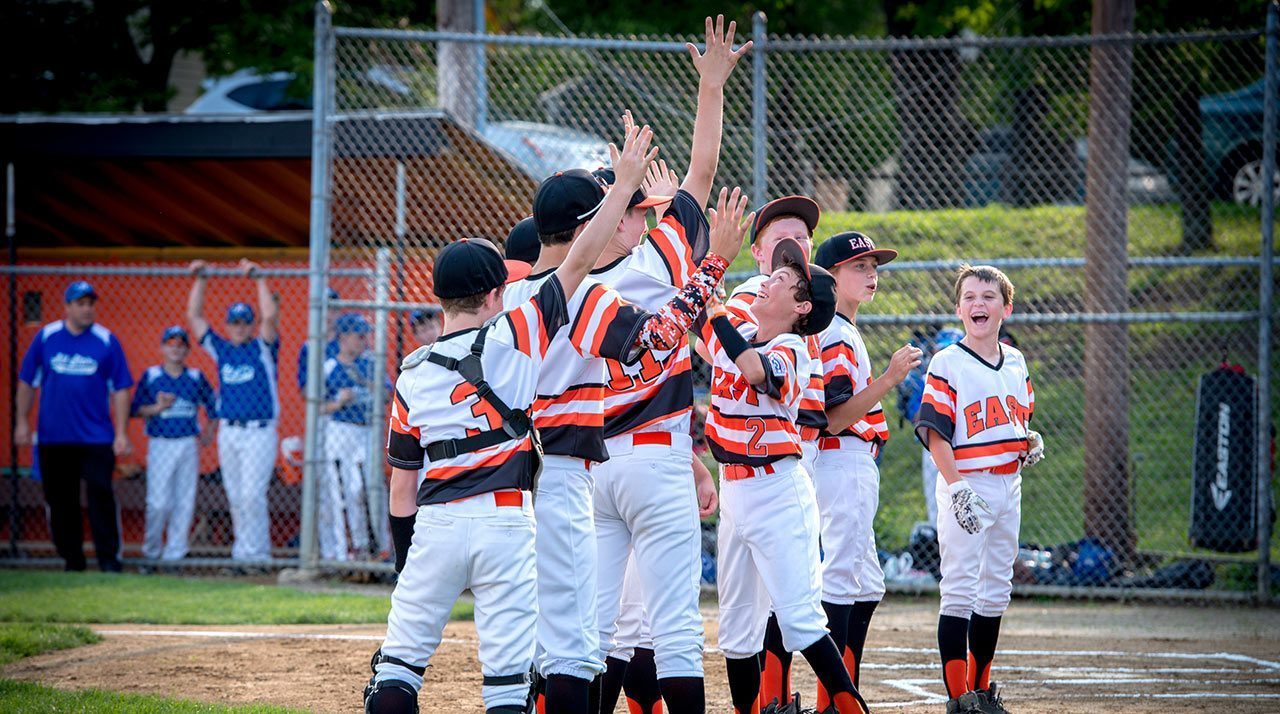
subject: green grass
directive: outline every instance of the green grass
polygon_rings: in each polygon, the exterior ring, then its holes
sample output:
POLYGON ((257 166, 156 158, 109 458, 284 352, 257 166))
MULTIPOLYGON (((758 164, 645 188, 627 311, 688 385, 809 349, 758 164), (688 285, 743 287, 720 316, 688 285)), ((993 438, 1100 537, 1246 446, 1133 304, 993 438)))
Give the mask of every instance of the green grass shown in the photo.
MULTIPOLYGON (((385 623, 390 606, 390 596, 307 592, 293 588, 250 584, 213 579, 154 576, 22 571, 0 571, 0 622, 142 623, 157 624, 290 624, 385 623)), ((453 610, 453 619, 471 619, 471 603, 459 603, 453 610)))
POLYGON ((30 683, 0 679, 0 710, 14 714, 57 712, 93 712, 97 714, 163 714, 174 713, 185 714, 235 712, 270 714, 305 711, 280 707, 260 705, 230 706, 216 705, 152 696, 114 693, 97 690, 65 691, 30 683))
POLYGON ((45 652, 71 648, 100 641, 101 637, 84 626, 75 626, 24 623, 2 623, 0 627, 0 665, 6 664, 45 652))

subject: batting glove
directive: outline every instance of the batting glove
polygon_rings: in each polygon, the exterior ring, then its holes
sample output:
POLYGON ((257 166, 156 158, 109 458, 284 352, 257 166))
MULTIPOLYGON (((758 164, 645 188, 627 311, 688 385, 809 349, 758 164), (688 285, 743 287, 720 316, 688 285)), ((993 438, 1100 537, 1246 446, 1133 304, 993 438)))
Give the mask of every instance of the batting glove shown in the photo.
POLYGON ((986 501, 979 496, 967 482, 963 479, 948 485, 951 496, 951 509, 959 525, 969 534, 977 534, 992 525, 995 520, 995 515, 986 501))
POLYGON ((1024 466, 1030 466, 1042 460, 1045 455, 1045 448, 1042 436, 1037 431, 1028 431, 1028 452, 1024 461, 1024 466))

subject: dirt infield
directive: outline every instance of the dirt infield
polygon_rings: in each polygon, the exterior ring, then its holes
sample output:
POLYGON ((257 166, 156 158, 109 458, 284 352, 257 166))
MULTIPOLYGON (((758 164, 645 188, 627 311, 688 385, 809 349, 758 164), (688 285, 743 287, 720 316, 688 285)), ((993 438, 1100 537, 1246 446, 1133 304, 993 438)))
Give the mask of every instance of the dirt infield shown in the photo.
MULTIPOLYGON (((1003 625, 994 676, 1004 684, 1008 707, 1019 713, 1073 711, 1145 712, 1190 711, 1274 712, 1280 709, 1280 611, 1257 609, 1031 603, 1015 602, 1003 625)), ((322 712, 358 712, 361 690, 368 676, 368 657, 381 641, 382 626, 182 627, 104 625, 93 627, 106 637, 100 644, 23 660, 4 669, 3 676, 70 689, 94 688, 172 696, 221 703, 271 703, 322 712)), ((936 603, 895 599, 884 603, 873 619, 861 689, 874 710, 941 712, 944 708, 935 645, 936 603)), ((446 703, 449 711, 482 712, 474 625, 462 622, 451 624, 428 676, 421 702, 446 703)), ((708 614, 708 712, 730 712, 723 660, 714 649, 716 620, 708 614)), ((796 688, 809 698, 814 690, 814 677, 802 662, 796 668, 796 688)))

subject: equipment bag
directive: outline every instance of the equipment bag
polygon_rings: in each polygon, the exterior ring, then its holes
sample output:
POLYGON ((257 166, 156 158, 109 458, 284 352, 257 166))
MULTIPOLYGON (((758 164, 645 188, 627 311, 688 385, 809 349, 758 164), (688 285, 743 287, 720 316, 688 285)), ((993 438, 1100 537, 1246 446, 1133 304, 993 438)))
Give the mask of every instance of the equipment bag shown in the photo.
POLYGON ((1202 376, 1198 385, 1191 502, 1190 542, 1192 546, 1233 553, 1251 551, 1257 547, 1256 468, 1255 416, 1256 398, 1255 380, 1240 369, 1233 369, 1225 365, 1202 376))

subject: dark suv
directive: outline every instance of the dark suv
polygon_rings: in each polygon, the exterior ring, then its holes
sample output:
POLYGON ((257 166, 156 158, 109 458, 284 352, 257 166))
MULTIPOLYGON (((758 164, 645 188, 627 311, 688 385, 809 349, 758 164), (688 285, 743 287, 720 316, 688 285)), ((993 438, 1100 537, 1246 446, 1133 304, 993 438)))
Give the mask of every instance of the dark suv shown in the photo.
MULTIPOLYGON (((1214 177, 1216 196, 1246 205, 1257 206, 1261 203, 1264 99, 1264 79, 1247 86, 1227 93, 1202 97, 1199 103, 1202 122, 1202 138, 1208 167, 1214 177)), ((1280 171, 1277 171, 1273 188, 1280 201, 1280 171)))

